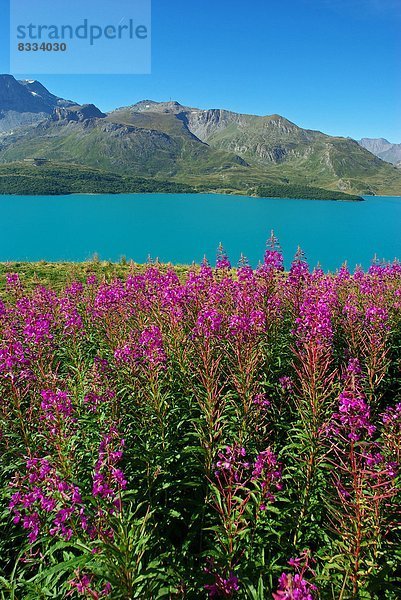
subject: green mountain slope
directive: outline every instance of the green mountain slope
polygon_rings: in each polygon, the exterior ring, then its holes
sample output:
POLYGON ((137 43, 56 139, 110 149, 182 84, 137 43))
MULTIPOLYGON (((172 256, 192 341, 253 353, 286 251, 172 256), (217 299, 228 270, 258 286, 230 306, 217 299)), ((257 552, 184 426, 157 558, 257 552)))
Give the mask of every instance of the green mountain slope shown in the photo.
POLYGON ((250 164, 261 169, 266 176, 285 179, 289 183, 315 185, 330 189, 361 194, 401 194, 401 180, 399 171, 368 152, 352 139, 329 136, 317 131, 303 129, 279 115, 263 117, 237 114, 228 111, 214 110, 205 111, 191 110, 185 112, 183 117, 186 121, 189 129, 203 141, 215 148, 235 153, 241 156, 250 164))
MULTIPOLYGON (((401 170, 382 161, 351 139, 329 136, 317 131, 303 129, 279 115, 264 116, 246 115, 218 109, 204 110, 182 106, 176 102, 159 103, 148 100, 104 114, 93 105, 76 105, 54 97, 58 103, 50 114, 44 115, 41 111, 41 121, 19 129, 0 132, 0 162, 5 164, 37 157, 68 165, 79 165, 127 177, 142 177, 173 181, 207 190, 225 190, 236 193, 257 193, 258 186, 265 185, 268 189, 317 188, 352 194, 376 194, 401 195, 401 170)), ((18 104, 14 96, 8 101, 24 115, 24 104, 18 104)), ((26 85, 14 84, 16 99, 20 92, 27 93, 26 85)), ((47 99, 44 87, 40 94, 47 99)), ((28 85, 41 85, 35 82, 28 85)))
MULTIPOLYGON (((361 147, 357 142, 349 138, 333 137, 317 131, 303 129, 279 115, 261 116, 241 114, 219 109, 203 110, 185 107, 175 102, 158 103, 147 100, 110 114, 108 118, 115 118, 116 114, 130 115, 131 121, 144 128, 150 124, 167 132, 174 127, 184 127, 199 140, 215 149, 241 156, 252 169, 240 173, 243 181, 253 182, 264 180, 283 184, 306 185, 359 194, 401 194, 400 172, 361 147)), ((237 172, 230 178, 231 184, 238 185, 237 172)))
POLYGON ((232 154, 212 148, 196 139, 188 130, 176 128, 168 133, 161 129, 138 127, 119 118, 92 118, 81 121, 71 119, 49 120, 24 130, 0 137, 0 163, 36 157, 41 157, 57 161, 73 162, 122 174, 140 176, 173 177, 180 173, 186 173, 188 177, 229 170, 247 166, 244 160, 232 154))

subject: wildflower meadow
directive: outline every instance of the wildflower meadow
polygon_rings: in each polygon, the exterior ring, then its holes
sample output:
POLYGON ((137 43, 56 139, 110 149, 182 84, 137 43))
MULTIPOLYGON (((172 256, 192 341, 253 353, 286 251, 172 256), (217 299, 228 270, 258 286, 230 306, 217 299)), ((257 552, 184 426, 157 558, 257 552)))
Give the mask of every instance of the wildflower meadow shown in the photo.
POLYGON ((151 263, 141 270, 133 266, 123 278, 105 279, 90 273, 85 282, 72 281, 60 291, 37 284, 28 288, 16 273, 8 273, 0 306, 0 466, 1 488, 0 525, 0 599, 24 600, 74 598, 102 599, 220 598, 292 600, 400 599, 401 591, 401 264, 373 263, 368 271, 343 267, 334 274, 310 269, 301 251, 286 272, 278 243, 272 234, 263 261, 253 270, 244 258, 234 270, 221 247, 214 268, 205 262, 184 272, 151 263))

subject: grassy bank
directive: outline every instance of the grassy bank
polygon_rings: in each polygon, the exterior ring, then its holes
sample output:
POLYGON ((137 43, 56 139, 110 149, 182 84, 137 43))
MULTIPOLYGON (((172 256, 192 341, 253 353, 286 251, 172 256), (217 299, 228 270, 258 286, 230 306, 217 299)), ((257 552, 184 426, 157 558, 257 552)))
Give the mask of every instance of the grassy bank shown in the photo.
MULTIPOLYGON (((96 258, 85 262, 48 262, 44 261, 36 262, 0 262, 0 295, 5 292, 5 277, 7 273, 17 273, 26 289, 31 291, 38 285, 49 287, 58 292, 74 280, 84 284, 88 276, 95 275, 101 281, 111 281, 116 278, 125 278, 130 274, 142 274, 148 265, 127 261, 123 257, 120 262, 102 261, 96 258)), ((182 265, 158 264, 158 268, 163 272, 172 269, 180 276, 188 272, 189 266, 182 265)))

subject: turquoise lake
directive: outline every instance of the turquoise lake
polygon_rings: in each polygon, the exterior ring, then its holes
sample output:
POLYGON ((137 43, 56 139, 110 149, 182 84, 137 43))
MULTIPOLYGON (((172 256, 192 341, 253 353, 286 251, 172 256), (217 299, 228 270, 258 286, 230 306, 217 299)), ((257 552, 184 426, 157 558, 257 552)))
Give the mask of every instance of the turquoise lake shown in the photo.
POLYGON ((205 254, 213 265, 217 246, 222 242, 234 266, 243 252, 254 267, 263 257, 265 242, 273 229, 281 244, 288 267, 299 244, 305 252, 310 265, 315 266, 319 261, 324 270, 334 270, 347 260, 350 268, 360 264, 366 269, 375 255, 380 259, 401 259, 401 197, 367 197, 364 202, 345 202, 260 198, 207 194, 194 195, 135 194, 131 195, 75 195, 50 197, 40 196, 0 196, 1 216, 0 261, 57 261, 61 260, 80 261, 88 259, 97 253, 100 259, 116 261, 125 256, 138 262, 145 262, 149 255, 164 262, 183 263, 200 262, 205 254))

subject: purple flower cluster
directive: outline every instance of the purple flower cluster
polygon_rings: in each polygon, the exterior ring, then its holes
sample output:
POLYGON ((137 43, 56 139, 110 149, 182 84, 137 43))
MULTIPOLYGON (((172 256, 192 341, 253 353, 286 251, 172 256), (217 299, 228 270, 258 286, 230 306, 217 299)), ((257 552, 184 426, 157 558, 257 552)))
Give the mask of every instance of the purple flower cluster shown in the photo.
POLYGON ((65 427, 71 425, 74 421, 73 415, 74 411, 70 396, 66 392, 49 390, 44 390, 40 393, 42 398, 41 405, 42 413, 39 418, 44 421, 49 432, 54 436, 60 434, 65 427))
POLYGON ((267 249, 264 256, 263 270, 264 272, 273 270, 274 271, 284 271, 283 257, 282 253, 278 250, 267 249))
POLYGON ((196 336, 201 336, 207 339, 212 338, 217 336, 220 331, 222 324, 223 320, 223 316, 217 309, 211 308, 207 308, 200 311, 196 322, 196 326, 194 332, 196 336))
MULTIPOLYGON (((91 541, 100 535, 109 535, 110 531, 101 522, 105 512, 103 508, 93 509, 92 503, 85 504, 81 490, 71 477, 63 477, 58 469, 49 459, 35 457, 26 459, 26 474, 16 474, 11 483, 12 488, 16 489, 11 498, 9 508, 13 514, 14 523, 20 523, 28 532, 29 543, 35 543, 41 532, 45 535, 58 536, 67 541, 75 534, 87 535, 91 541)), ((122 511, 120 492, 126 488, 127 482, 121 469, 117 466, 122 458, 124 442, 117 433, 116 429, 112 427, 107 435, 102 438, 94 470, 92 490, 93 497, 103 503, 109 512, 122 511)), ((71 412, 67 395, 63 393, 47 391, 43 393, 45 410, 49 410, 49 419, 54 416, 53 410, 56 405, 58 414, 68 418, 71 412)), ((49 426, 53 429, 53 420, 49 426)), ((85 492, 88 496, 89 489, 85 492)))
POLYGON ((264 273, 269 272, 280 272, 284 271, 284 262, 282 252, 278 240, 275 236, 273 230, 270 237, 266 245, 267 247, 264 256, 264 260, 262 270, 264 273))
POLYGON ((30 362, 26 349, 22 343, 17 340, 13 341, 10 340, 0 347, 0 373, 5 377, 13 379, 22 374, 26 369, 30 362))
POLYGON ((253 404, 260 409, 266 409, 270 407, 271 403, 269 399, 267 398, 266 394, 260 393, 259 393, 254 396, 253 400, 253 404))
POLYGON ((383 487, 383 479, 390 483, 398 474, 398 464, 394 461, 387 461, 380 450, 372 448, 370 452, 365 452, 363 456, 365 467, 370 477, 374 480, 380 480, 383 487))
POLYGON ((301 574, 297 573, 294 575, 283 573, 282 574, 279 579, 279 586, 277 591, 273 593, 274 600, 314 600, 314 595, 313 593, 316 589, 316 587, 303 578, 301 574))
POLYGON ((232 315, 229 321, 228 328, 230 334, 235 337, 243 338, 263 332, 265 329, 265 324, 266 318, 264 313, 259 310, 251 310, 249 316, 243 313, 232 315))
POLYGON ((121 511, 121 505, 119 496, 120 492, 126 488, 127 484, 124 474, 121 469, 116 466, 122 460, 125 441, 121 439, 116 429, 111 427, 109 433, 102 438, 99 448, 98 459, 96 462, 93 477, 93 485, 92 490, 93 496, 102 498, 114 504, 117 509, 121 511))
POLYGON ((51 325, 51 315, 40 315, 36 317, 32 317, 28 320, 26 324, 23 332, 25 339, 35 345, 40 344, 45 340, 50 340, 54 338, 50 331, 51 325))
POLYGON ((69 581, 69 583, 71 590, 75 590, 79 595, 83 595, 94 600, 99 600, 102 598, 107 597, 111 593, 112 589, 111 583, 107 582, 99 592, 94 587, 94 577, 86 573, 82 573, 78 570, 77 570, 74 578, 69 581))
POLYGON ((27 530, 29 542, 34 543, 38 537, 41 529, 53 536, 60 536, 66 540, 70 540, 76 527, 86 531, 88 522, 79 488, 61 477, 53 465, 46 458, 31 458, 26 460, 26 473, 23 477, 17 474, 10 485, 19 489, 12 495, 9 506, 14 516, 14 523, 22 523, 23 528, 27 530))
POLYGON ((291 393, 293 390, 294 384, 292 380, 289 376, 281 376, 283 377, 279 378, 279 383, 281 388, 284 392, 291 393))
POLYGON ((123 363, 127 364, 131 364, 133 365, 137 363, 139 356, 137 345, 134 343, 126 343, 119 347, 114 351, 114 357, 118 365, 123 363))
POLYGON ((297 286, 309 280, 310 274, 309 267, 305 257, 305 255, 301 248, 298 248, 297 252, 295 256, 294 260, 291 265, 289 274, 287 282, 290 287, 297 286))
POLYGON ((114 357, 118 365, 124 363, 135 367, 144 366, 152 369, 164 369, 167 361, 167 357, 164 348, 163 341, 163 337, 159 327, 155 325, 150 325, 135 336, 131 334, 130 339, 122 345, 118 346, 114 352, 114 357))
POLYGON ((358 441, 364 433, 371 437, 377 428, 371 424, 370 415, 370 409, 363 394, 355 390, 344 390, 339 397, 339 412, 333 415, 339 422, 346 432, 349 440, 358 441))
POLYGON ((164 350, 162 334, 159 328, 155 325, 151 325, 144 330, 140 335, 138 344, 139 354, 139 358, 143 360, 148 367, 152 368, 164 368, 167 358, 164 350))
POLYGON ((248 474, 248 470, 250 467, 250 463, 246 460, 246 449, 238 445, 234 445, 232 446, 228 446, 223 450, 218 453, 218 459, 216 463, 217 470, 215 474, 220 479, 224 478, 227 481, 232 481, 237 484, 241 484, 246 482, 248 474))
POLYGON ((72 298, 66 295, 64 298, 61 298, 59 303, 60 315, 63 325, 63 331, 65 335, 70 335, 72 336, 83 332, 83 320, 81 315, 76 304, 76 300, 74 297, 72 298))
POLYGON ((346 372, 344 375, 344 380, 347 381, 351 380, 354 381, 359 381, 359 380, 362 375, 362 370, 361 365, 359 360, 355 358, 353 358, 349 360, 347 367, 346 372))
POLYGON ((385 410, 381 417, 383 425, 386 427, 391 428, 396 427, 401 433, 401 402, 397 404, 396 403, 395 407, 390 407, 385 410))
POLYGON ((283 487, 282 482, 282 468, 273 452, 268 448, 257 456, 256 460, 253 467, 252 476, 253 481, 259 481, 261 486, 263 502, 260 506, 260 510, 266 510, 266 502, 275 502, 275 497, 272 491, 281 491, 283 487))
POLYGON ((308 550, 304 550, 299 557, 289 559, 288 564, 297 572, 293 574, 282 573, 279 579, 279 585, 277 591, 273 595, 273 600, 313 600, 317 591, 317 587, 304 578, 308 574, 314 577, 315 573, 311 566, 311 562, 316 562, 312 559, 308 550))
POLYGON ((214 573, 214 583, 205 585, 205 590, 207 591, 210 598, 224 598, 231 599, 240 588, 238 579, 232 572, 227 576, 221 575, 218 573, 214 573))
POLYGON ((266 502, 275 502, 275 496, 273 492, 282 491, 282 468, 275 455, 270 448, 259 453, 253 463, 248 460, 245 448, 237 444, 226 448, 218 453, 218 459, 216 462, 216 470, 215 475, 222 490, 228 487, 236 486, 248 489, 252 481, 260 486, 261 494, 260 510, 266 510, 266 502))
POLYGON ((366 324, 376 331, 388 331, 388 324, 389 316, 387 310, 379 306, 371 305, 366 310, 365 314, 365 318, 366 324))
POLYGON ((6 276, 6 285, 8 290, 12 292, 18 292, 22 291, 22 284, 19 275, 16 273, 7 273, 6 276))
POLYGON ((376 426, 372 425, 370 408, 365 396, 361 388, 360 381, 362 374, 360 363, 358 359, 350 359, 348 363, 346 371, 343 378, 345 381, 345 388, 340 394, 338 400, 338 411, 332 415, 331 424, 329 428, 334 434, 343 433, 350 441, 359 441, 363 435, 372 436, 376 430, 376 426))
POLYGON ((217 255, 216 264, 216 269, 223 270, 227 270, 231 269, 231 264, 225 251, 222 245, 220 244, 217 255))
POLYGON ((323 346, 331 345, 333 338, 332 313, 332 299, 329 294, 323 295, 319 292, 319 297, 314 297, 316 293, 314 289, 312 294, 308 294, 299 309, 299 315, 296 319, 296 328, 295 333, 297 337, 297 341, 304 344, 313 343, 323 346))
POLYGON ((92 391, 87 393, 84 398, 84 403, 88 411, 93 413, 97 412, 98 408, 104 403, 108 403, 113 399, 115 395, 112 390, 105 390, 104 394, 100 394, 92 391))

